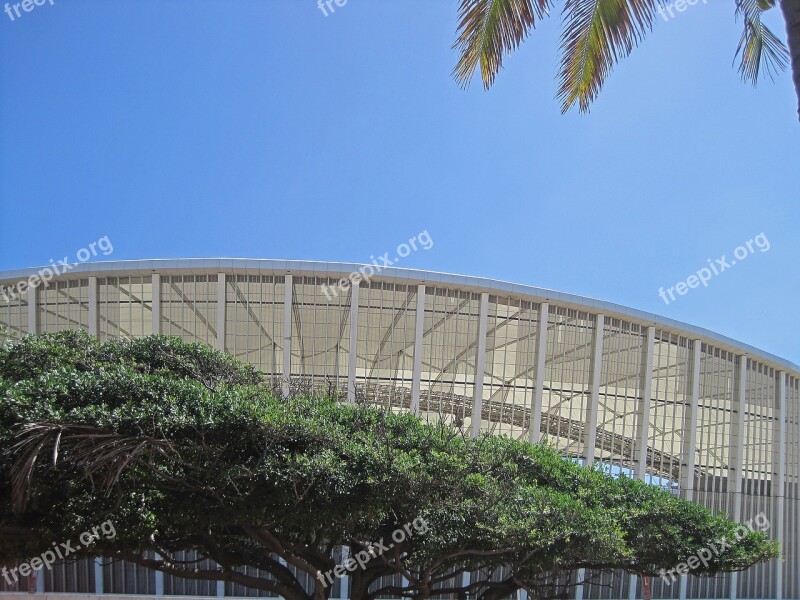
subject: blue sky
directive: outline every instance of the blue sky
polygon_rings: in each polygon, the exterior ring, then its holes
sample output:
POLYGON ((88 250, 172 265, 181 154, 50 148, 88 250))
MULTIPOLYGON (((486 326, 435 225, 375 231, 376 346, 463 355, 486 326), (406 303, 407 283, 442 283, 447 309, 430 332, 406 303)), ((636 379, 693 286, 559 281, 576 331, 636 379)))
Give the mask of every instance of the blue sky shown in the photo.
MULTIPOLYGON (((485 276, 600 298, 703 326, 800 363, 798 242, 800 129, 790 77, 786 72, 753 88, 742 83, 732 63, 741 25, 734 20, 733 2, 701 2, 656 27, 637 51, 617 67, 589 115, 561 114, 555 99, 559 14, 542 24, 507 64, 490 93, 477 84, 464 92, 451 79, 457 6, 456 0, 349 0, 326 18, 313 0, 53 0, 12 21, 0 12, 0 270, 39 265, 69 255, 105 235, 114 243, 110 259, 226 256, 366 262, 426 230, 434 246, 404 258, 397 266, 485 276), (657 294, 725 255, 730 263, 735 249, 763 232, 770 244, 667 305, 657 294)), ((776 13, 769 21, 783 39, 784 27, 776 13)))

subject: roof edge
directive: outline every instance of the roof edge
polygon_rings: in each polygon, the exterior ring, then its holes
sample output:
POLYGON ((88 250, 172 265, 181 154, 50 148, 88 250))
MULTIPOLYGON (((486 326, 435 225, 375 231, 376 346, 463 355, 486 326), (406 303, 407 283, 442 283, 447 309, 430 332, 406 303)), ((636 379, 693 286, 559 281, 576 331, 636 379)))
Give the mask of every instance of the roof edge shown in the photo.
MULTIPOLYGON (((468 288, 475 291, 500 292, 524 296, 539 302, 548 301, 619 317, 642 324, 659 326, 682 333, 688 337, 702 338, 721 348, 757 358, 778 368, 793 371, 796 376, 800 376, 800 366, 780 357, 710 330, 652 313, 601 300, 528 285, 481 277, 389 266, 375 269, 374 279, 387 277, 417 283, 437 283, 468 288)), ((208 272, 232 270, 237 271, 300 273, 316 276, 345 276, 369 265, 362 263, 264 259, 226 258, 185 258, 181 259, 148 259, 86 262, 74 266, 68 271, 58 275, 56 279, 68 279, 78 276, 108 275, 132 272, 164 272, 187 270, 200 270, 208 272)), ((0 286, 24 280, 52 266, 0 271, 0 286)))

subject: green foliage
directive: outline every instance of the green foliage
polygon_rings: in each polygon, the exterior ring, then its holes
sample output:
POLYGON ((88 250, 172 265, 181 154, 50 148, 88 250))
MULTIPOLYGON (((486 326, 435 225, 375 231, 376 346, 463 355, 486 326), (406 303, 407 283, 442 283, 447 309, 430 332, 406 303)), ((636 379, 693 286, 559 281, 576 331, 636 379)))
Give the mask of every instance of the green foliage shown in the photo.
MULTIPOLYGON (((562 11, 562 23, 558 96, 564 113, 577 104, 581 112, 588 111, 617 62, 631 53, 660 19, 667 20, 667 9, 673 15, 671 5, 661 0, 567 0, 562 11)), ((460 0, 457 37, 454 46, 460 57, 451 74, 462 87, 468 85, 477 69, 486 90, 492 86, 507 57, 518 48, 540 21, 556 10, 552 0, 460 0)), ((776 6, 775 0, 735 0, 736 17, 742 16, 744 27, 736 53, 740 61, 739 71, 745 81, 755 83, 763 73, 771 75, 785 68, 790 61, 790 52, 780 39, 764 23, 764 14, 776 6)), ((788 12, 790 3, 786 2, 785 17, 789 27, 789 45, 795 57, 794 74, 800 73, 797 43, 800 30, 788 12)), ((800 97, 800 86, 796 91, 800 97)))
MULTIPOLYGON (((353 555, 416 519, 424 519, 428 531, 409 536, 352 573, 352 598, 373 598, 382 592, 424 599, 436 593, 462 593, 461 572, 481 569, 487 576, 473 578, 471 594, 489 600, 525 587, 545 595, 563 592, 546 581, 579 568, 600 569, 618 568, 649 575, 670 568, 734 529, 734 523, 643 482, 612 478, 565 460, 551 448, 486 435, 474 440, 447 426, 426 424, 416 417, 314 397, 275 398, 262 384, 259 374, 228 356, 205 347, 159 336, 100 344, 78 331, 24 338, 0 352, 0 563, 12 564, 38 554, 54 540, 68 540, 110 519, 117 536, 99 540, 85 553, 123 559, 187 577, 228 580, 275 592, 289 599, 326 598, 330 589, 317 580, 312 590, 296 576, 303 572, 313 577, 336 567, 336 547, 347 546, 353 555), (219 570, 188 570, 168 557, 189 549, 218 562, 219 570), (380 577, 402 573, 410 583, 408 591, 377 584, 380 577), (241 566, 259 567, 270 576, 256 577, 242 573, 241 566), (164 560, 147 559, 146 552, 157 552, 164 560)), ((700 570, 708 573, 742 567, 776 556, 776 547, 762 535, 753 533, 700 570)))
POLYGON ((7 347, 15 340, 15 336, 14 332, 9 332, 7 325, 0 324, 0 347, 7 347))

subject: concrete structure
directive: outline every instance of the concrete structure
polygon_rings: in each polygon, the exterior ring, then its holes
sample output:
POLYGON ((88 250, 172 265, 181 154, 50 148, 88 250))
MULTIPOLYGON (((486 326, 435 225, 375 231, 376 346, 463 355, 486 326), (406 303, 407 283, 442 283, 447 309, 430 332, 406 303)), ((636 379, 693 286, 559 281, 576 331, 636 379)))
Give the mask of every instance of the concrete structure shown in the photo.
MULTIPOLYGON (((458 421, 475 434, 484 431, 535 441, 545 438, 571 458, 643 479, 745 522, 763 512, 770 522, 770 534, 783 543, 784 559, 737 574, 702 580, 688 577, 669 586, 658 580, 653 581, 653 598, 800 599, 798 408, 800 401, 800 366, 707 330, 613 304, 542 289, 478 278, 392 268, 382 269, 354 287, 339 283, 364 265, 271 260, 193 259, 86 263, 6 303, 0 296, 0 322, 16 335, 83 327, 101 340, 161 333, 218 347, 274 377, 285 393, 298 382, 322 390, 335 388, 351 399, 361 398, 394 410, 411 410, 425 418, 458 421)), ((86 561, 57 568, 39 581, 39 592, 130 594, 247 595, 241 587, 187 582, 127 565, 107 565, 86 561)), ((641 597, 641 583, 626 574, 588 574, 597 582, 576 587, 576 598, 619 599, 641 597)), ((0 273, 0 285, 11 286, 37 273, 34 269, 0 273)))

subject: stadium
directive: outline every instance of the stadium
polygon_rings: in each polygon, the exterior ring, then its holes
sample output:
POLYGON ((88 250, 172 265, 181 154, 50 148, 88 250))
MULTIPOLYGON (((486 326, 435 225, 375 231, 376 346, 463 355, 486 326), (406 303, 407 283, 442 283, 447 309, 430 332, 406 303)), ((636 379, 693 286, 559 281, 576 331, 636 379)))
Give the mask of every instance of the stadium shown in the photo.
MULTIPOLYGON (((534 441, 546 439, 570 459, 645 480, 746 523, 762 516, 772 538, 781 541, 783 558, 742 572, 711 578, 680 577, 674 584, 653 578, 653 599, 800 599, 798 407, 800 403, 800 366, 705 329, 606 302, 543 289, 480 278, 395 268, 376 269, 360 264, 242 259, 186 259, 83 263, 49 282, 0 299, 0 322, 11 337, 80 327, 101 340, 161 333, 219 348, 265 372, 287 394, 295 386, 336 393, 399 411, 411 411, 429 420, 444 418, 475 433, 486 432, 534 441)), ((28 582, 11 585, 0 579, 0 597, 90 596, 266 596, 238 585, 184 580, 123 563, 105 563, 98 559, 63 564, 43 573, 28 590, 28 582)), ((591 575, 591 583, 575 586, 575 600, 642 598, 642 582, 630 574, 578 574, 578 582, 591 575)), ((40 272, 37 268, 0 273, 2 289, 14 288, 40 272)), ((346 577, 334 588, 333 598, 348 598, 346 577)))

